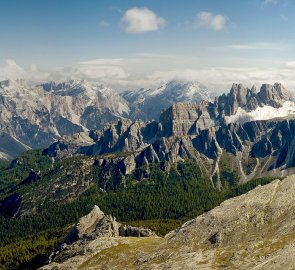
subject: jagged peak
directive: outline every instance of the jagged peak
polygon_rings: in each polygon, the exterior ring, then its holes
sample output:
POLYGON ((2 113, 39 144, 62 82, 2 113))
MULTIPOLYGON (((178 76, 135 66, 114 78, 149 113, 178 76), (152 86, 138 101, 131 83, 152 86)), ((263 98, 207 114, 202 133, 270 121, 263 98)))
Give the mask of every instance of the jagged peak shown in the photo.
POLYGON ((25 79, 21 78, 17 79, 9 79, 1 81, 0 82, 0 86, 1 88, 8 87, 26 87, 27 85, 27 81, 25 79))
POLYGON ((104 97, 117 95, 117 94, 114 90, 102 83, 98 83, 92 82, 85 80, 78 80, 70 79, 72 80, 60 81, 58 82, 52 81, 38 85, 41 87, 46 91, 48 92, 52 92, 57 95, 68 96, 87 96, 92 99, 97 96, 106 96, 104 97))
POLYGON ((291 100, 292 95, 291 94, 281 83, 275 83, 274 85, 268 84, 263 84, 260 89, 260 91, 258 94, 263 101, 266 100, 273 100, 275 101, 280 100, 287 101, 291 100))
POLYGON ((59 90, 63 88, 83 87, 94 87, 103 89, 108 88, 110 88, 103 83, 101 82, 94 82, 83 79, 82 80, 74 79, 67 79, 69 80, 55 81, 50 81, 43 83, 37 86, 41 86, 45 88, 44 89, 48 91, 51 90, 59 90), (46 89, 46 87, 50 87, 50 89, 46 89))
POLYGON ((241 83, 233 83, 231 89, 231 90, 235 89, 239 89, 244 88, 244 85, 241 83))

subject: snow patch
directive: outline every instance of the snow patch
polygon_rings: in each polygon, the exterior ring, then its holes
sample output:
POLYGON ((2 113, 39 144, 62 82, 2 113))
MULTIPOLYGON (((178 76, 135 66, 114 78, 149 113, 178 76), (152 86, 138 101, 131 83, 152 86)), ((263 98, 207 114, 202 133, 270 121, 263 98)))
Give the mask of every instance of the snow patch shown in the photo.
POLYGON ((282 107, 278 108, 275 108, 271 106, 267 105, 258 108, 252 111, 248 112, 243 109, 239 107, 236 113, 236 114, 229 116, 225 116, 225 119, 227 124, 234 123, 239 122, 237 123, 242 123, 259 120, 268 120, 276 118, 282 118, 287 117, 291 115, 295 115, 295 103, 291 101, 287 101, 283 103, 282 107))
POLYGON ((3 152, 0 152, 0 159, 9 160, 10 158, 10 156, 3 152))
POLYGON ((32 148, 22 142, 17 138, 14 136, 12 136, 13 139, 20 144, 27 150, 33 149, 32 148))

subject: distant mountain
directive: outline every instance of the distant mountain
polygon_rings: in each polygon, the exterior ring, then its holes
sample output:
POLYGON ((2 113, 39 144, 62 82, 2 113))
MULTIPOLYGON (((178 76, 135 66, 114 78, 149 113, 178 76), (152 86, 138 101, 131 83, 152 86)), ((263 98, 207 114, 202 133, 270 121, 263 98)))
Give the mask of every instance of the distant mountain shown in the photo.
POLYGON ((54 141, 62 136, 72 134, 91 129, 101 128, 110 121, 120 118, 128 117, 129 111, 128 103, 113 90, 102 85, 91 84, 85 81, 69 81, 57 84, 52 82, 32 87, 27 84, 24 80, 8 80, 0 82, 0 104, 1 108, 0 113, 0 158, 10 159, 15 157, 25 150, 32 148, 38 148, 47 146, 54 141))
MULTIPOLYGON (((291 101, 291 95, 280 83, 262 85, 259 91, 254 88, 249 89, 240 84, 234 84, 228 93, 217 97, 212 101, 204 101, 199 104, 184 102, 177 103, 162 111, 158 121, 133 120, 121 117, 108 123, 103 128, 90 130, 81 120, 75 122, 82 132, 64 136, 45 149, 26 151, 7 165, 3 162, 0 169, 0 237, 7 245, 0 252, 7 269, 16 268, 11 266, 39 258, 41 251, 32 249, 39 243, 49 247, 48 256, 53 248, 52 242, 43 241, 63 229, 63 237, 67 229, 96 204, 106 213, 111 214, 122 221, 141 221, 157 231, 170 224, 155 219, 174 219, 173 224, 180 219, 205 214, 185 224, 181 229, 166 236, 167 243, 188 251, 175 253, 177 260, 171 260, 171 252, 165 253, 150 253, 152 257, 135 258, 131 261, 141 268, 157 263, 162 258, 171 263, 168 267, 181 266, 189 267, 191 260, 179 260, 188 254, 192 254, 199 245, 203 254, 222 266, 234 265, 239 268, 242 259, 246 258, 250 268, 261 261, 261 254, 269 255, 271 251, 263 249, 255 254, 255 259, 247 257, 252 236, 260 242, 267 237, 273 238, 273 231, 283 232, 276 241, 278 245, 272 258, 277 258, 277 252, 288 252, 281 258, 290 258, 289 247, 282 251, 280 247, 286 239, 285 229, 276 230, 278 225, 287 226, 292 218, 288 196, 292 196, 290 180, 281 185, 277 180, 268 189, 258 188, 245 204, 245 197, 228 201, 212 212, 207 212, 227 198, 245 193, 258 185, 269 183, 275 178, 295 174, 295 103, 291 101), (12 245, 20 237, 27 237, 26 245, 12 245), (188 249, 187 239, 198 239, 192 250, 188 249), (27 238, 35 235, 44 232, 36 242, 27 238), (284 197, 285 214, 278 210, 284 197), (239 243, 243 245, 238 247, 239 257, 232 259, 239 243), (273 224, 274 212, 279 214, 273 224), (247 239, 241 232, 250 233, 247 239), (260 237, 256 232, 264 232, 260 237), (23 252, 23 248, 31 252, 23 252), (203 228, 197 231, 193 228, 203 228)), ((53 118, 69 112, 71 122, 74 109, 83 108, 85 102, 92 104, 91 94, 96 96, 96 88, 70 87, 54 85, 28 88, 18 81, 14 87, 3 86, 4 108, 1 120, 8 118, 20 134, 36 134, 34 127, 13 118, 9 113, 16 112, 23 117, 33 117, 37 127, 57 127, 58 137, 67 125, 56 123, 53 118), (34 112, 34 102, 41 102, 45 105, 37 107, 44 114, 34 112), (14 101, 7 102, 7 96, 12 96, 14 101), (84 91, 89 91, 83 99, 84 91), (58 110, 49 109, 56 106, 58 110), (77 102, 82 102, 76 107, 77 102)), ((95 258, 90 264, 82 264, 87 268, 94 266, 110 267, 107 260, 102 264, 113 240, 124 244, 114 247, 116 251, 131 247, 134 238, 107 239, 102 246, 101 232, 108 232, 112 235, 129 235, 127 227, 116 224, 108 214, 91 225, 92 213, 86 217, 86 235, 81 222, 77 224, 68 236, 71 241, 60 245, 61 256, 57 256, 53 267, 65 260, 66 266, 60 265, 63 270, 78 263, 78 259, 95 258), (108 248, 100 254, 104 258, 96 260, 93 251, 103 247, 108 248)), ((20 141, 17 145, 25 147, 20 139, 11 133, 7 137, 5 145, 14 145, 13 141, 20 141)), ((199 256, 195 262, 204 263, 203 257, 198 261, 199 256)), ((135 250, 142 246, 136 241, 135 250)), ((139 235, 138 229, 130 229, 139 235)), ((149 243, 146 237, 142 243, 149 243)), ((274 262, 265 260, 271 266, 274 262)), ((43 257, 43 264, 48 259, 43 257)))
POLYGON ((130 118, 134 120, 138 119, 147 120, 158 120, 162 110, 166 109, 172 105, 179 102, 189 102, 199 104, 202 100, 209 101, 211 100, 209 91, 206 86, 198 82, 194 81, 178 81, 174 80, 166 83, 158 88, 154 89, 141 89, 137 91, 127 91, 122 93, 122 95, 130 104, 131 111, 130 118))
POLYGON ((295 135, 295 103, 291 101, 291 94, 279 83, 272 85, 263 85, 258 93, 252 89, 245 88, 241 85, 234 84, 227 95, 222 95, 213 102, 203 102, 199 105, 188 103, 176 103, 161 113, 159 122, 155 121, 149 122, 125 120, 109 124, 103 129, 79 134, 65 138, 51 145, 47 150, 47 154, 53 157, 67 157, 75 155, 104 155, 124 152, 126 157, 122 159, 106 160, 106 165, 110 162, 119 170, 125 175, 151 163, 166 162, 168 167, 172 164, 189 159, 204 165, 204 170, 211 177, 213 185, 221 189, 228 180, 224 173, 229 170, 233 174, 226 174, 240 183, 246 182, 259 175, 276 175, 287 174, 295 170, 295 160, 293 155, 295 135))
MULTIPOLYGON (((142 90, 131 92, 125 92, 120 95, 115 91, 105 85, 81 81, 71 80, 59 83, 51 82, 31 87, 25 80, 10 80, 0 82, 0 159, 13 159, 25 150, 46 147, 55 141, 65 136, 83 132, 88 133, 92 130, 107 130, 109 125, 113 126, 114 130, 110 130, 108 134, 103 136, 106 142, 111 134, 117 134, 118 138, 113 138, 108 145, 109 151, 118 151, 110 147, 117 139, 122 140, 121 133, 125 127, 124 136, 129 133, 139 141, 135 146, 133 140, 121 149, 136 149, 143 146, 142 141, 146 142, 146 133, 142 135, 143 139, 138 137, 141 132, 136 127, 144 128, 152 140, 159 137, 199 134, 200 130, 216 127, 220 127, 224 124, 241 124, 255 120, 265 120, 290 117, 295 111, 295 106, 288 91, 279 83, 272 85, 263 85, 258 93, 254 86, 250 89, 240 84, 235 84, 227 95, 223 94, 211 101, 208 89, 198 82, 191 82, 171 81, 156 89, 142 90), (158 123, 144 123, 145 120, 157 119, 158 123), (123 124, 119 127, 115 127, 113 123, 119 120, 123 124), (137 119, 142 121, 131 123, 137 119)), ((127 144, 123 140, 122 144, 127 144)))
POLYGON ((172 81, 155 90, 143 90, 125 93, 120 95, 112 89, 102 84, 91 83, 84 80, 80 81, 75 80, 71 80, 59 83, 53 82, 44 83, 36 86, 30 86, 25 80, 8 80, 0 82, 0 104, 1 108, 0 115, 0 159, 10 159, 14 158, 27 149, 45 147, 62 136, 69 135, 83 131, 103 128, 107 123, 123 118, 148 120, 149 119, 158 118, 162 109, 180 101, 200 102, 200 100, 209 98, 206 87, 196 82, 180 82, 172 81))

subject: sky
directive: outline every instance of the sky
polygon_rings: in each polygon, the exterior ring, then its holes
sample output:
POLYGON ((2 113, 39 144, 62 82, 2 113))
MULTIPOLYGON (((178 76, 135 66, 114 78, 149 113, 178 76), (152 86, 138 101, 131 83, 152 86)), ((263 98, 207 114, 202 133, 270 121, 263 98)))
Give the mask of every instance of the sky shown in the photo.
POLYGON ((70 0, 0 0, 0 79, 8 79, 23 78, 35 82, 70 79, 85 79, 104 83, 118 90, 155 87, 168 80, 174 79, 199 81, 213 90, 222 91, 229 89, 232 83, 243 83, 247 85, 267 83, 282 82, 291 90, 295 91, 295 1, 287 0, 182 0, 119 0, 70 0))

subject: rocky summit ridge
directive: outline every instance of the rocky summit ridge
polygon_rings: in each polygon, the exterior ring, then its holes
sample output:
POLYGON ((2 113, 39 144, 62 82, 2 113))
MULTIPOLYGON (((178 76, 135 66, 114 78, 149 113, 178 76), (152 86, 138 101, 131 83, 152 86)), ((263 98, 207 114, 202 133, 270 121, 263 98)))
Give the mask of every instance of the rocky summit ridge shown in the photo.
POLYGON ((0 158, 12 159, 25 150, 45 147, 59 138, 65 135, 74 134, 81 131, 103 127, 108 122, 128 115, 129 109, 127 102, 114 91, 100 85, 91 84, 84 81, 70 81, 66 83, 55 84, 55 83, 31 86, 23 80, 9 80, 0 82, 0 158))
POLYGON ((189 159, 203 165, 205 173, 211 177, 213 185, 222 188, 221 176, 225 162, 232 164, 231 169, 235 171, 239 183, 243 183, 257 176, 268 175, 283 176, 294 172, 295 162, 293 155, 295 130, 295 103, 291 101, 291 94, 279 83, 272 85, 263 85, 258 93, 254 88, 250 89, 245 88, 241 85, 234 84, 229 94, 220 96, 213 102, 203 101, 200 105, 188 103, 176 103, 161 113, 159 122, 154 121, 146 122, 139 120, 133 122, 128 119, 120 119, 119 121, 110 123, 100 130, 94 130, 63 138, 50 146, 45 152, 48 156, 60 158, 77 155, 87 155, 98 156, 97 161, 100 166, 107 168, 111 162, 119 172, 125 175, 144 165, 162 162, 166 164, 165 169, 169 170, 169 164, 189 159), (123 152, 124 156, 120 158, 115 155, 123 152))
POLYGON ((152 96, 156 97, 151 103, 152 107, 157 107, 157 110, 142 110, 141 103, 148 104, 152 93, 155 94, 158 90, 153 90, 145 92, 137 91, 129 91, 129 96, 118 92, 103 84, 91 82, 84 80, 71 80, 60 82, 47 82, 36 85, 21 79, 17 80, 10 80, 0 81, 0 159, 5 159, 10 160, 16 157, 25 150, 47 147, 51 143, 63 136, 73 134, 84 131, 103 128, 109 122, 120 119, 158 119, 161 110, 168 107, 176 102, 185 101, 198 102, 209 97, 207 90, 203 90, 199 83, 192 83, 186 82, 181 83, 171 82, 162 87, 161 100, 157 94, 152 96), (135 97, 140 98, 141 102, 134 101, 135 97))
POLYGON ((211 96, 210 92, 206 86, 196 81, 191 81, 173 80, 163 84, 159 88, 151 89, 140 89, 137 91, 126 91, 121 94, 130 103, 131 113, 130 111, 131 119, 135 119, 139 118, 143 120, 158 120, 161 111, 167 109, 172 105, 179 102, 188 102, 198 104, 204 100, 209 101, 211 100, 211 96))
POLYGON ((72 135, 81 132, 102 129, 112 122, 129 120, 133 122, 137 120, 154 122, 159 119, 162 125, 160 128, 165 136, 193 134, 198 130, 220 125, 224 123, 247 122, 253 120, 267 120, 275 116, 286 117, 290 111, 295 112, 294 105, 290 100, 290 93, 279 83, 272 85, 264 84, 258 93, 255 87, 247 88, 240 84, 234 84, 228 94, 219 96, 212 102, 208 89, 203 85, 194 81, 187 82, 179 81, 171 81, 155 89, 133 91, 125 92, 120 94, 103 84, 89 82, 84 80, 72 80, 61 82, 48 82, 33 86, 24 80, 7 80, 0 82, 0 159, 13 159, 25 150, 45 147, 64 136, 72 135))
MULTIPOLYGON (((266 186, 260 186, 245 194, 228 200, 212 210, 185 223, 178 229, 167 234, 164 238, 156 237, 152 235, 146 238, 127 238, 110 235, 106 238, 96 238, 81 244, 80 248, 85 253, 75 253, 73 257, 49 264, 41 269, 166 269, 263 269, 294 269, 295 265, 294 253, 295 249, 294 243, 295 237, 295 176, 291 175, 282 180, 276 180, 266 186)), ((83 220, 92 219, 94 215, 101 215, 93 212, 83 220)), ((92 222, 88 223, 91 227, 92 222)), ((67 247, 71 249, 71 245, 67 247)))

